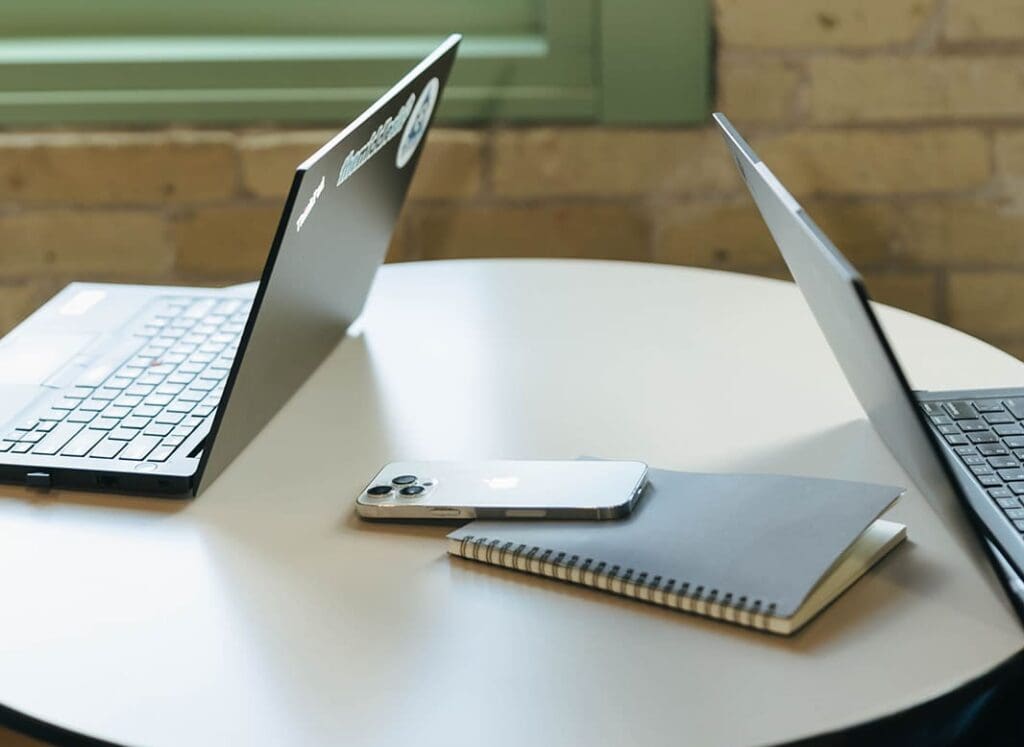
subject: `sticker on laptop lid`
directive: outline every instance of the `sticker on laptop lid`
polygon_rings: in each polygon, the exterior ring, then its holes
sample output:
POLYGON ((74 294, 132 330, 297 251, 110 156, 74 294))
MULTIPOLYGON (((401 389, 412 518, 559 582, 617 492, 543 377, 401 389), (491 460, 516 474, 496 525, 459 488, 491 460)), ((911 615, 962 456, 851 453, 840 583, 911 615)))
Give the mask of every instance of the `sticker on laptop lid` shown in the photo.
POLYGON ((436 77, 427 82, 407 122, 399 143, 396 155, 396 166, 401 169, 407 164, 416 151, 426 132, 429 121, 438 97, 439 81, 436 77))

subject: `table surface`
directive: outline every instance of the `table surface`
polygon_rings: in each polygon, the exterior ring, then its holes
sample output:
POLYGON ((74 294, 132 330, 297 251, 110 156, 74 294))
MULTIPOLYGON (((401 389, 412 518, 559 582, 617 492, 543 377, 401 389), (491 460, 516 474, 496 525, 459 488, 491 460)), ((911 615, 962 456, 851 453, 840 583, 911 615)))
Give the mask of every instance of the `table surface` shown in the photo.
MULTIPOLYGON (((445 556, 445 527, 367 525, 353 515, 353 498, 383 463, 398 459, 571 458, 581 454, 642 459, 653 466, 695 471, 777 472, 905 484, 909 481, 868 424, 793 284, 704 270, 626 263, 537 260, 482 260, 391 265, 381 271, 364 319, 233 465, 197 501, 185 502, 0 488, 0 562, 5 613, 0 616, 0 703, 54 725, 117 742, 135 744, 468 744, 486 736, 488 745, 755 744, 782 741, 849 726, 919 704, 986 673, 1024 647, 1024 633, 913 486, 888 515, 909 526, 909 540, 793 639, 777 637, 445 556)), ((903 311, 882 309, 883 321, 918 388, 1024 385, 1024 365, 978 340, 903 311)))

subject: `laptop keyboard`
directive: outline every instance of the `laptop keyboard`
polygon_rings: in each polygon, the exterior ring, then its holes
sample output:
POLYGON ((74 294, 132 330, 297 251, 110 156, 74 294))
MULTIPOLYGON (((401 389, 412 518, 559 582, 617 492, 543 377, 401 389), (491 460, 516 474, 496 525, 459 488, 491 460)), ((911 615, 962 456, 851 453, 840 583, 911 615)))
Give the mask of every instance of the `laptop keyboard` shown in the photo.
POLYGON ((1018 532, 1024 533, 1024 417, 1024 397, 1018 398, 981 399, 920 403, 935 427, 964 464, 974 475, 976 481, 996 503, 1018 532))
POLYGON ((252 303, 248 299, 172 296, 158 298, 152 310, 144 311, 137 322, 132 323, 134 353, 108 366, 94 365, 45 408, 17 423, 0 436, 0 452, 48 456, 87 457, 134 462, 165 462, 185 440, 216 411, 252 303))

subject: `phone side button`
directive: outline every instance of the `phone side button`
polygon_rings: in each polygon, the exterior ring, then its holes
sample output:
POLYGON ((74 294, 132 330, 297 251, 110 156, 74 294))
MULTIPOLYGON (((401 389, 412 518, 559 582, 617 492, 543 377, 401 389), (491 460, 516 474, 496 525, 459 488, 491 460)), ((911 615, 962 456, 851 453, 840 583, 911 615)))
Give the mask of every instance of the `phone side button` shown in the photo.
POLYGON ((459 510, 454 508, 431 508, 430 511, 431 515, 443 517, 458 517, 460 514, 459 510))
POLYGON ((510 509, 505 511, 505 516, 508 518, 542 518, 546 516, 547 512, 543 509, 510 509))

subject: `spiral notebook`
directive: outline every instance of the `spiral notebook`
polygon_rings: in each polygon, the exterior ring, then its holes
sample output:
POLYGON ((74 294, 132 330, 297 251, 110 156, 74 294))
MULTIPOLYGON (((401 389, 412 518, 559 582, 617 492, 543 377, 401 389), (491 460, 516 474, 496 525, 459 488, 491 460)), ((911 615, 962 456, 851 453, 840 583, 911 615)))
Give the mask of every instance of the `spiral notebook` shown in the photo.
POLYGON ((732 475, 685 473, 651 469, 646 493, 630 516, 620 521, 474 521, 448 535, 448 552, 455 556, 591 587, 638 600, 783 635, 799 630, 906 537, 906 527, 878 517, 903 493, 903 488, 854 482, 774 475, 732 475))

